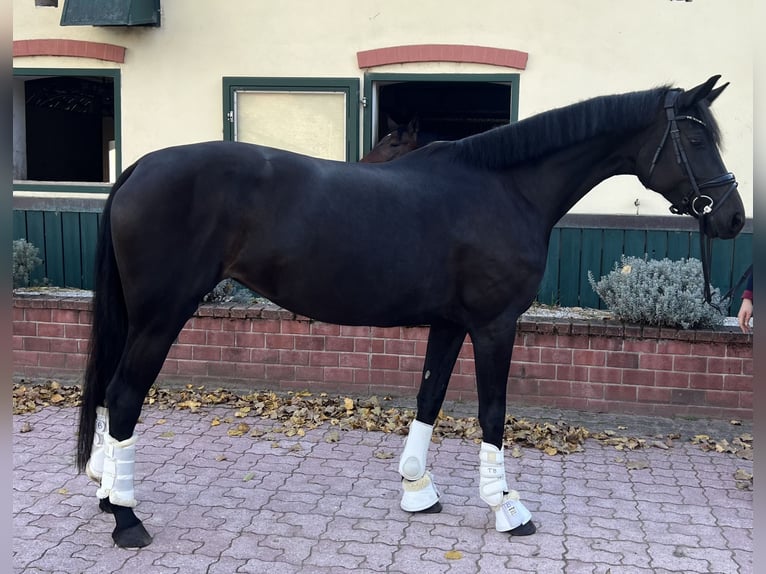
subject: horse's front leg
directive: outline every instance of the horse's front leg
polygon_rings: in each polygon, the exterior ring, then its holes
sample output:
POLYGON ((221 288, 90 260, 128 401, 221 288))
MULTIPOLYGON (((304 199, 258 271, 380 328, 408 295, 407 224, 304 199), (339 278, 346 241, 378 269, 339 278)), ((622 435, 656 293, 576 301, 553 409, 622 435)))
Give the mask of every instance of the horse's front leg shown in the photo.
POLYGON ((515 321, 505 323, 506 327, 491 326, 471 333, 475 355, 479 404, 479 421, 482 428, 483 436, 480 452, 480 498, 490 506, 494 514, 496 530, 518 536, 532 535, 536 530, 529 511, 521 501, 518 493, 514 490, 509 489, 506 478, 503 443, 505 420, 506 388, 515 334, 515 321))
POLYGON ((441 508, 438 491, 431 475, 427 470, 427 456, 435 422, 445 397, 449 379, 466 334, 466 329, 456 325, 431 326, 421 384, 417 399, 417 417, 411 424, 399 465, 399 471, 402 477, 403 494, 401 504, 403 510, 411 512, 439 512, 441 508))

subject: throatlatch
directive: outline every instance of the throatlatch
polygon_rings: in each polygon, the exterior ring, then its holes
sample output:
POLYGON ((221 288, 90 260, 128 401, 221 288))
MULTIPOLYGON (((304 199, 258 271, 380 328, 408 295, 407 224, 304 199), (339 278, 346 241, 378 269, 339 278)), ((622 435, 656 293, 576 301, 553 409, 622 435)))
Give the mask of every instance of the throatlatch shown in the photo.
POLYGON ((496 530, 502 532, 510 531, 529 522, 532 515, 519 499, 519 494, 515 491, 509 491, 505 476, 504 451, 491 444, 482 442, 480 452, 480 496, 491 508, 495 514, 496 522, 496 530))
POLYGON ((403 496, 400 505, 403 510, 410 512, 419 512, 430 508, 439 502, 439 496, 430 473, 426 471, 426 463, 429 446, 434 427, 415 420, 410 425, 409 433, 405 441, 405 447, 400 458, 399 469, 402 479, 403 496))
POLYGON ((99 499, 109 498, 110 502, 115 505, 133 508, 137 505, 134 492, 135 445, 137 441, 137 434, 123 441, 118 441, 107 433, 104 437, 104 449, 103 472, 100 488, 96 491, 99 499))

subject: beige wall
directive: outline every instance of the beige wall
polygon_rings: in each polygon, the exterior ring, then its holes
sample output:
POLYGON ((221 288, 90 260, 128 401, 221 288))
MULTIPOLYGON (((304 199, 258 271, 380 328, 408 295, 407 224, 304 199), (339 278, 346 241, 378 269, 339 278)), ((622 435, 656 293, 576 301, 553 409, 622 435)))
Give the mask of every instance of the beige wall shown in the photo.
MULTIPOLYGON (((714 106, 724 137, 724 162, 737 175, 748 212, 752 216, 753 38, 752 0, 696 0, 689 2, 662 0, 486 0, 479 2, 390 0, 376 1, 341 0, 260 2, 255 0, 162 0, 162 27, 154 29, 59 27, 61 8, 35 8, 33 0, 14 0, 14 39, 69 38, 118 44, 127 48, 125 64, 65 57, 15 57, 15 67, 121 68, 122 83, 122 161, 124 167, 151 149, 182 143, 222 138, 222 76, 282 77, 363 77, 365 71, 357 68, 356 51, 396 45, 431 43, 472 44, 519 50, 529 53, 528 67, 520 72, 519 118, 596 95, 643 89, 669 82, 688 89, 717 73, 732 84, 714 106)), ((619 177, 603 183, 573 209, 579 213, 636 213, 634 201, 638 198, 640 214, 667 214, 667 202, 656 194, 646 191, 634 177, 619 177)), ((384 66, 370 71, 413 73, 501 73, 518 71, 494 66, 453 63, 423 63, 384 66)))

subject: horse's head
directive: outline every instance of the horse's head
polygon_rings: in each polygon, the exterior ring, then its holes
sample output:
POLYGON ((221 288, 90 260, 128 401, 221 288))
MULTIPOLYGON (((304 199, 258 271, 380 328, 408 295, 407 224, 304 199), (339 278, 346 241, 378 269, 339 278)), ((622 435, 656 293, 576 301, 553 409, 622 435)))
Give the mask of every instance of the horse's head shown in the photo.
POLYGON ((379 141, 371 151, 359 160, 362 163, 380 163, 390 161, 408 153, 418 147, 418 135, 419 127, 417 119, 414 119, 407 124, 398 126, 389 122, 389 128, 391 131, 383 138, 379 141))
POLYGON ((726 169, 720 155, 718 129, 709 107, 729 83, 713 89, 720 76, 714 76, 702 84, 688 91, 674 89, 668 90, 656 122, 649 129, 649 134, 639 153, 637 163, 638 177, 645 186, 662 194, 671 203, 670 212, 691 215, 700 220, 703 232, 710 237, 731 238, 737 235, 745 223, 745 212, 734 175, 726 169))

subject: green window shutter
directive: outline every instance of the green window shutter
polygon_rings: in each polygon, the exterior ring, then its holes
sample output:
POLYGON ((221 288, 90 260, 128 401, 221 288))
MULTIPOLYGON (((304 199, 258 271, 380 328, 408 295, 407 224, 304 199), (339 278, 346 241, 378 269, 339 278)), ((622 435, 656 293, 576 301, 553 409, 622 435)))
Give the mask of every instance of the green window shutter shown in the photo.
POLYGON ((160 0, 65 0, 62 12, 60 26, 67 26, 89 25, 94 26, 160 26, 160 0))

